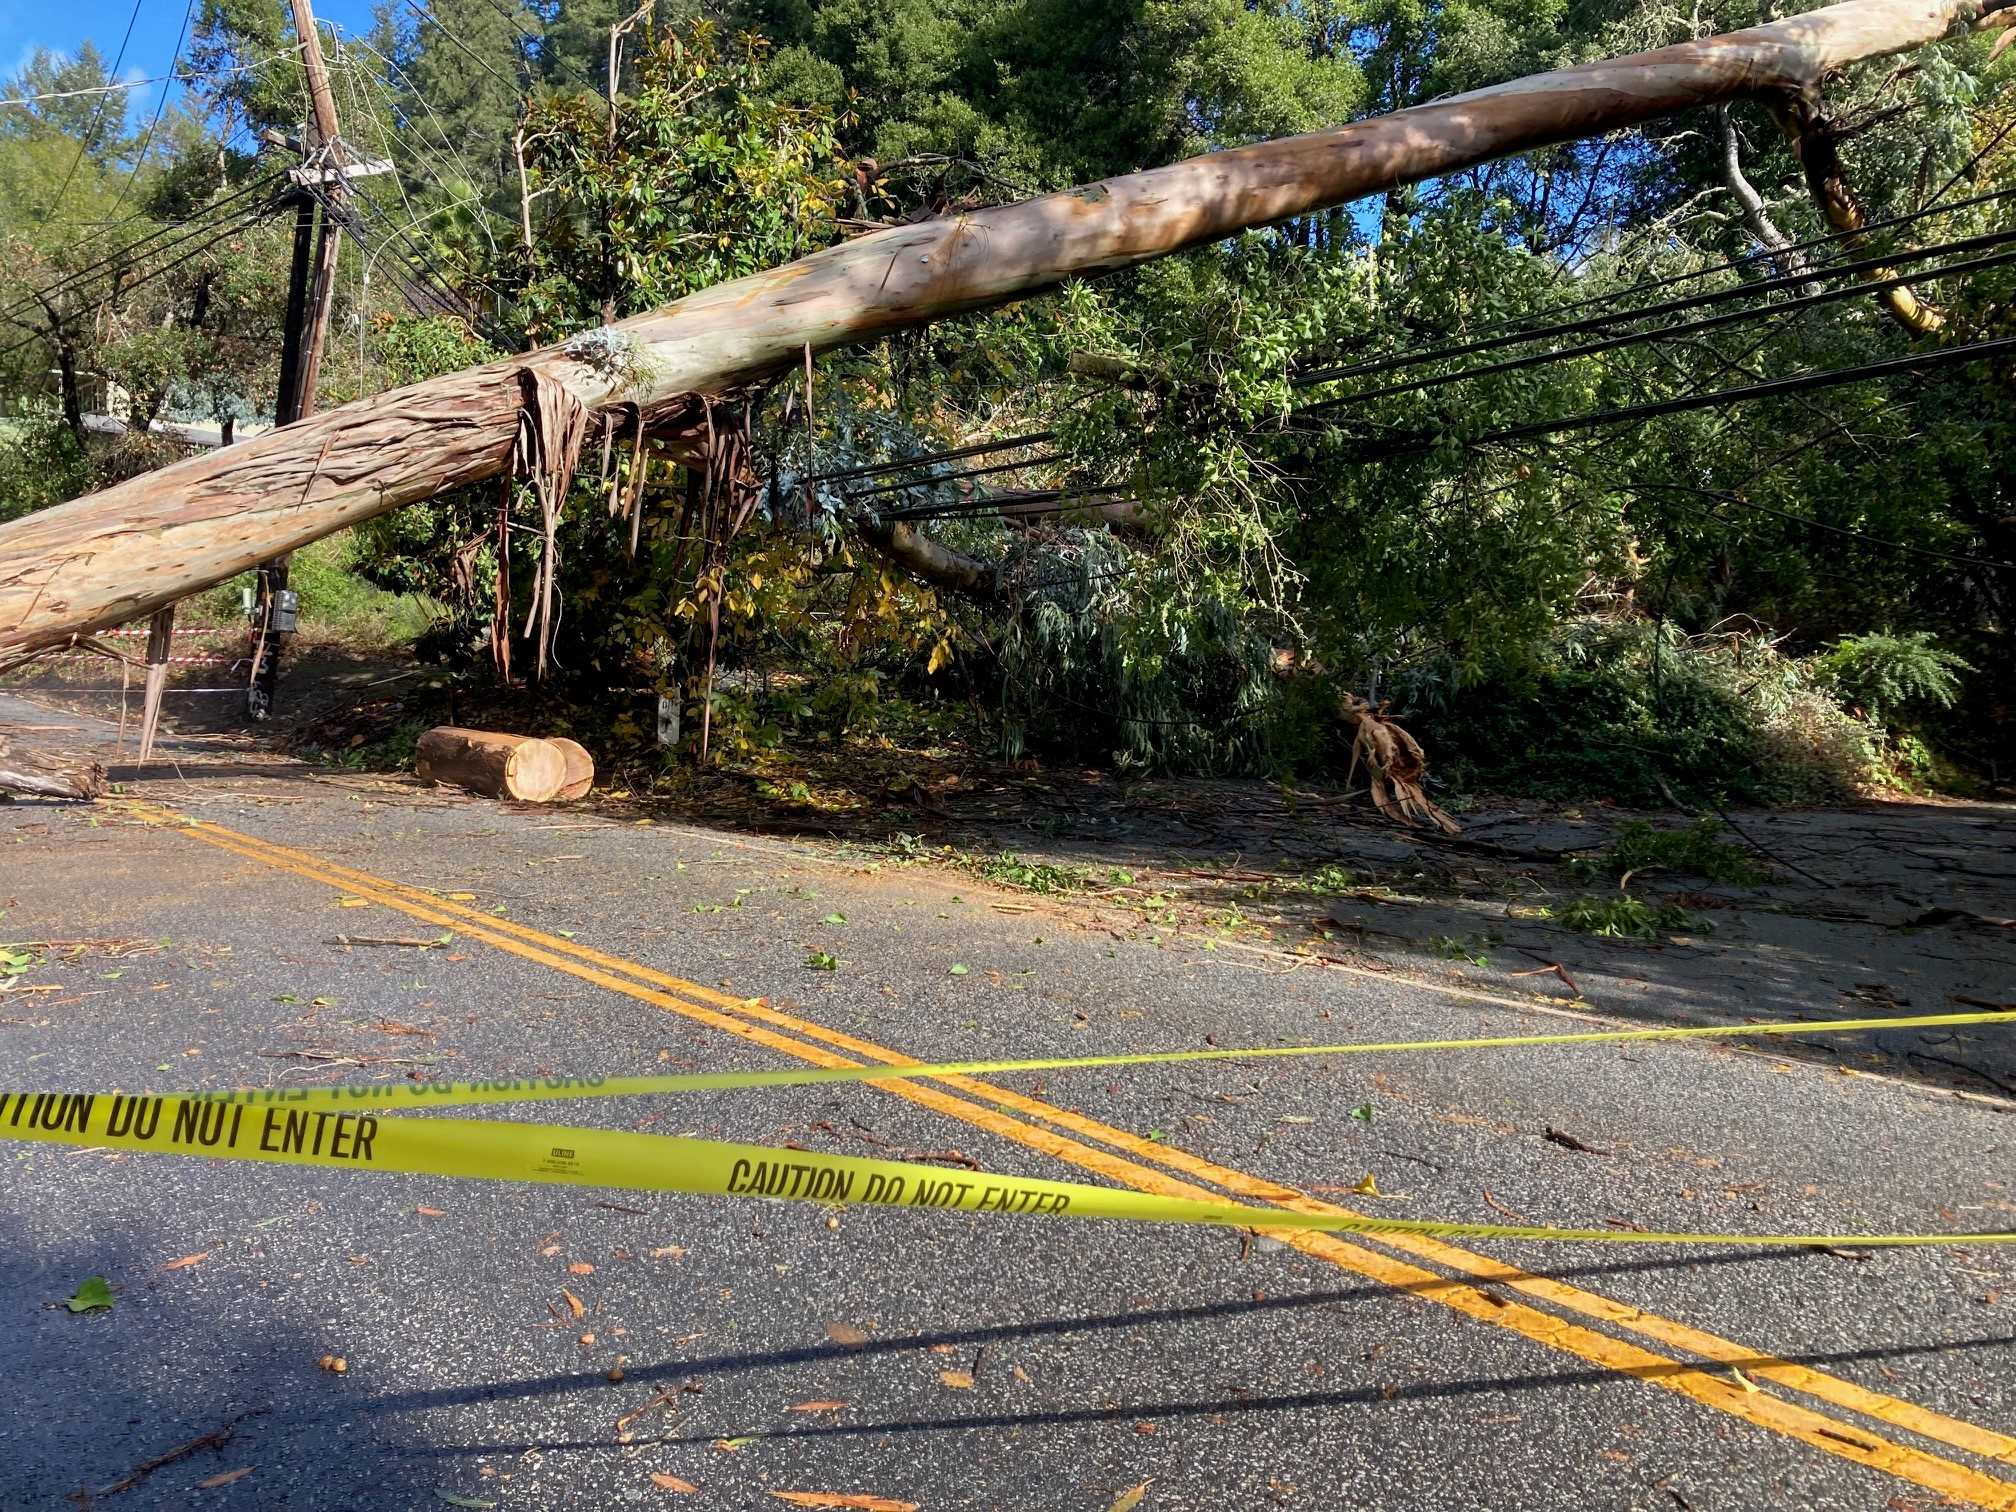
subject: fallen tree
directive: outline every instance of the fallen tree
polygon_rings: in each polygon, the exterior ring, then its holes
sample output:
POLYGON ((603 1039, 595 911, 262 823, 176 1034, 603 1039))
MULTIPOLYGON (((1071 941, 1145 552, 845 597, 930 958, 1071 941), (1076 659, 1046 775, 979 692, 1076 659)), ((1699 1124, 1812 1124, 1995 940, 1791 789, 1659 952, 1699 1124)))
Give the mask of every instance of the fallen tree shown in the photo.
MULTIPOLYGON (((523 469, 534 477, 549 517, 571 478, 582 440, 597 424, 689 448, 714 433, 712 400, 829 349, 982 307, 1498 158, 1740 99, 1764 99, 1792 120, 1811 115, 1825 77, 1852 64, 2016 19, 2015 0, 1855 0, 1760 27, 1535 76, 1323 132, 1213 154, 1038 199, 882 231, 546 349, 360 401, 0 527, 0 649, 45 646, 136 617, 357 522, 447 490, 523 469)), ((921 563, 934 559, 932 543, 900 526, 882 544, 921 563)))

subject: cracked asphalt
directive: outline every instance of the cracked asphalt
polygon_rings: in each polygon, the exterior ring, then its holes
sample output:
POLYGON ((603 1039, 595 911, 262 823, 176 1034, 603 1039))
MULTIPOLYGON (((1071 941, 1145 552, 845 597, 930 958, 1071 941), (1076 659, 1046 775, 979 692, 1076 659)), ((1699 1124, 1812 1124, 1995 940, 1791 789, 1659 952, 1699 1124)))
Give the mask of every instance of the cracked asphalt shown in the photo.
MULTIPOLYGON (((229 1163, 9 1143, 0 1184, 0 1355, 17 1384, 0 1424, 0 1505, 261 1508, 885 1507, 1113 1509, 1251 1508, 2016 1508, 2016 1246, 1873 1252, 1279 1238, 1146 1225, 801 1205, 229 1163), (115 1288, 111 1311, 75 1315, 61 1304, 91 1274, 115 1288)), ((126 776, 125 791, 245 839, 226 847, 112 802, 0 805, 0 941, 50 941, 0 997, 12 1089, 137 1090, 791 1066, 806 1048, 946 1059, 1542 1032, 1585 1026, 1542 1003, 1402 972, 1346 971, 1173 934, 1127 939, 1090 917, 929 868, 866 864, 819 848, 571 807, 531 809, 170 743, 166 764, 126 776), (650 1000, 632 968, 595 968, 633 991, 562 971, 499 940, 563 961, 586 949, 769 1008, 767 1044, 650 1000)), ((1724 1046, 1671 1043, 1056 1072, 898 1090, 895 1083, 533 1106, 524 1117, 903 1158, 1069 1180, 1310 1197, 1407 1217, 1732 1233, 2016 1228, 2011 1105, 1938 1085, 1724 1046)), ((110 737, 98 723, 0 696, 0 719, 82 747, 110 737)), ((1695 1018, 1744 1019, 1744 983, 1733 979, 1695 1018)))

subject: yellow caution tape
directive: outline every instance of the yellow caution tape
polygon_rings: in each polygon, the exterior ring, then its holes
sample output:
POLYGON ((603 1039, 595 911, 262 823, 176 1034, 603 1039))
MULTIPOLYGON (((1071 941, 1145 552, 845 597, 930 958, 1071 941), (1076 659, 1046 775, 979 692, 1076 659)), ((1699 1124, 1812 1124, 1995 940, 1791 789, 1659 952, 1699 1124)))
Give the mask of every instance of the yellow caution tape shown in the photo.
POLYGON ((2016 1011, 2005 1010, 1775 1024, 1635 1029, 1461 1039, 1208 1049, 1098 1056, 1040 1058, 640 1076, 562 1077, 462 1082, 412 1082, 175 1093, 188 1100, 253 1105, 286 1104, 296 1108, 441 1107, 514 1102, 749 1089, 887 1080, 1253 1059, 1506 1048, 1701 1038, 1732 1038, 1828 1034, 2016 1022, 2016 1011))
POLYGON ((1175 1198, 1083 1184, 959 1171, 911 1163, 637 1133, 454 1118, 382 1118, 368 1112, 253 1105, 203 1098, 103 1093, 0 1093, 0 1137, 91 1148, 495 1180, 879 1206, 1365 1234, 1409 1234, 1454 1238, 1725 1246, 1919 1247, 2016 1243, 2016 1232, 1959 1234, 1743 1234, 1594 1230, 1379 1218, 1344 1212, 1313 1213, 1175 1198))

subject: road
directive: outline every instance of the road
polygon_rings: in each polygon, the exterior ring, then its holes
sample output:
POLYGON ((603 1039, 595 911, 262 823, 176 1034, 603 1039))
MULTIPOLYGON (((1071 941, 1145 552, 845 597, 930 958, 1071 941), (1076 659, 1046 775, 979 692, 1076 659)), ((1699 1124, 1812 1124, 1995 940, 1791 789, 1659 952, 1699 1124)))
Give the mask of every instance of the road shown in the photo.
MULTIPOLYGON (((2016 1508, 2016 1247, 1863 1252, 1271 1236, 1045 1218, 824 1207, 188 1160, 7 1144, 0 1356, 17 1387, 0 1429, 0 1505, 237 1508, 860 1507, 1092 1509, 1232 1508, 2016 1508), (75 1315, 61 1304, 91 1274, 114 1286, 111 1310, 75 1315)), ((571 808, 514 808, 276 761, 216 760, 171 742, 168 761, 124 785, 151 806, 0 805, 0 939, 100 942, 43 950, 0 1000, 12 1087, 163 1090, 382 1079, 597 1074, 1547 1032, 1584 1025, 1533 1002, 1402 973, 1334 971, 1173 934, 1136 938, 927 867, 871 867, 821 848, 571 808)), ((910 1159, 1165 1192, 1449 1219, 1745 1232, 1996 1230, 2013 1226, 2011 1105, 1915 1082, 1694 1042, 1082 1071, 534 1106, 524 1117, 910 1159)), ((109 737, 93 723, 0 697, 0 719, 75 744, 109 737)))

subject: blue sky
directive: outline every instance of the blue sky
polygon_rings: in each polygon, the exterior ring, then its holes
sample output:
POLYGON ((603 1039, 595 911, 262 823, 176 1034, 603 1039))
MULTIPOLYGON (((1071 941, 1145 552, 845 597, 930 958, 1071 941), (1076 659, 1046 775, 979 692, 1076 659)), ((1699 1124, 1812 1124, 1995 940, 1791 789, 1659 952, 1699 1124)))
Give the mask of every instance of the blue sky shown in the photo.
MULTIPOLYGON (((0 0, 0 77, 11 78, 39 46, 69 54, 88 39, 97 45, 109 66, 118 50, 130 16, 135 21, 120 72, 125 78, 152 78, 168 74, 187 0, 139 0, 137 18, 130 0, 0 0)), ((360 33, 371 26, 373 0, 315 0, 317 18, 360 33)), ((129 108, 136 116, 157 104, 161 85, 132 90, 129 108)))

